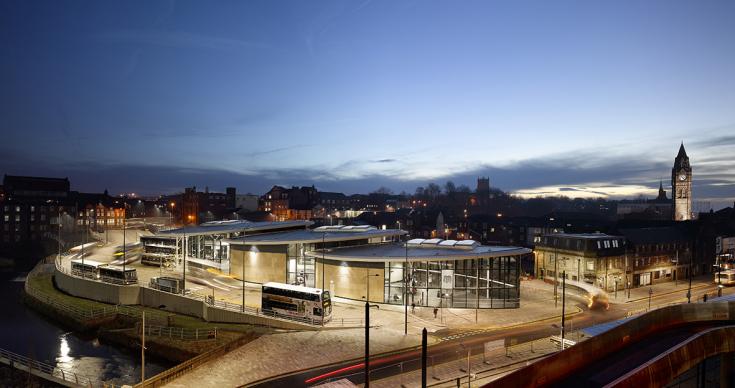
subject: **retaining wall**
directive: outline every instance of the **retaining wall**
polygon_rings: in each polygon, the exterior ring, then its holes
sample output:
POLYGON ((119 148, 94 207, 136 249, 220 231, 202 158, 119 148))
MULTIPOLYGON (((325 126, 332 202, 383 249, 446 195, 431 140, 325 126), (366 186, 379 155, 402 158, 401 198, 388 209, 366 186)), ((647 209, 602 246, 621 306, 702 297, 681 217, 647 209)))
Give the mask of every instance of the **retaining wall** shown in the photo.
POLYGON ((168 311, 201 318, 204 317, 204 301, 192 299, 177 294, 173 294, 150 288, 140 287, 140 304, 149 307, 159 308, 168 311))
POLYGON ((67 293, 74 296, 116 305, 141 305, 160 309, 204 319, 209 322, 248 324, 267 326, 275 328, 295 330, 318 330, 318 327, 299 322, 272 318, 264 316, 243 313, 211 306, 199 300, 135 285, 125 286, 99 282, 72 276, 56 269, 54 275, 55 281, 58 288, 67 293))
POLYGON ((140 304, 140 287, 133 285, 119 285, 78 278, 55 269, 54 278, 57 287, 68 294, 79 297, 117 305, 136 305, 140 304))

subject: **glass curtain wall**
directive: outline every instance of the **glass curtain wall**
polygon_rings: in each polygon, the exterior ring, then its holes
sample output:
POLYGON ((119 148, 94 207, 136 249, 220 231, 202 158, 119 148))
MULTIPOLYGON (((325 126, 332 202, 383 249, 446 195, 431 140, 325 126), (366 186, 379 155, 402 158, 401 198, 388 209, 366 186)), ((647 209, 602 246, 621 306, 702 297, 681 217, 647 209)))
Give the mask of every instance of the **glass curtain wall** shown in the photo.
POLYGON ((288 284, 299 285, 309 287, 315 287, 315 261, 312 257, 307 257, 303 254, 307 249, 304 244, 289 244, 287 250, 287 280, 288 284))
POLYGON ((474 308, 518 308, 520 298, 519 283, 520 259, 514 255, 495 258, 432 262, 409 262, 407 268, 405 262, 386 262, 385 267, 385 303, 403 305, 404 283, 408 288, 408 305, 433 307, 474 308))

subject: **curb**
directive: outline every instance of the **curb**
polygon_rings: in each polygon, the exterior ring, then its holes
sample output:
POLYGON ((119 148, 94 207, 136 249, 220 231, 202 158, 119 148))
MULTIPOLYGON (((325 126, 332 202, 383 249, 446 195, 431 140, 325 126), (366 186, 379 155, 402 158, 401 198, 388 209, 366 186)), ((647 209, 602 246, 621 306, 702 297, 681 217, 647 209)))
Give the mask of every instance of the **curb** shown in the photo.
MULTIPOLYGON (((685 290, 675 290, 666 292, 662 293, 659 293, 651 297, 655 299, 655 298, 680 292, 685 290)), ((641 301, 646 300, 649 298, 647 297, 641 297, 643 298, 633 299, 622 303, 618 303, 614 302, 612 303, 619 304, 624 304, 637 302, 641 301)), ((690 290, 694 290, 702 288, 709 286, 709 284, 699 284, 701 285, 693 286, 690 290)))

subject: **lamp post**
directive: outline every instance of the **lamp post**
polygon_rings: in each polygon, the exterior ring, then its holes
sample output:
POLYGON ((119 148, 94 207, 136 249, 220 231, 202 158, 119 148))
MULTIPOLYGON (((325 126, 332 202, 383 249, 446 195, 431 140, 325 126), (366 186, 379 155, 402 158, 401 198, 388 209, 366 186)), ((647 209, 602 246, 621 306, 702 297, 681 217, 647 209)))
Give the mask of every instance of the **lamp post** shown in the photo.
POLYGON ((649 312, 651 308, 651 301, 653 293, 653 292, 652 288, 649 288, 648 308, 649 312))
POLYGON ((565 334, 565 296, 566 272, 565 270, 562 274, 562 303, 561 326, 561 350, 564 350, 565 340, 564 342, 565 334))
POLYGON ((407 335, 407 325, 408 303, 408 290, 407 286, 408 280, 408 235, 406 236, 405 251, 405 260, 403 278, 404 276, 404 335, 407 335))
MULTIPOLYGON (((326 313, 324 310, 324 305, 323 300, 324 302, 325 279, 325 249, 326 251, 325 238, 326 232, 322 232, 322 265, 321 278, 322 288, 322 303, 321 307, 322 315, 322 326, 324 326, 326 313)), ((330 217, 330 226, 331 224, 331 215, 330 217)), ((331 299, 331 294, 330 297, 331 299)))

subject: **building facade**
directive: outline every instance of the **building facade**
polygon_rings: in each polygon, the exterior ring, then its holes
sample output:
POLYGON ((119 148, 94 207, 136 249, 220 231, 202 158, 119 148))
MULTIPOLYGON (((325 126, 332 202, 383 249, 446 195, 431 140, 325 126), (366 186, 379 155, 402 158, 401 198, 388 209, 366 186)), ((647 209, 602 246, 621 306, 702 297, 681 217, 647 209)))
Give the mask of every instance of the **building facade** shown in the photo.
POLYGON ((227 240, 231 250, 231 276, 251 282, 262 283, 272 281, 327 289, 334 296, 356 300, 395 304, 414 304, 418 306, 468 308, 515 308, 520 306, 520 257, 532 253, 529 249, 513 247, 488 247, 471 240, 416 239, 400 242, 405 231, 394 229, 383 230, 367 226, 336 226, 246 236, 227 240))
POLYGON ((551 234, 543 236, 535 248, 535 272, 542 279, 553 280, 560 277, 564 271, 568 279, 587 283, 608 291, 625 288, 625 272, 624 238, 600 233, 590 233, 588 234, 551 234))

